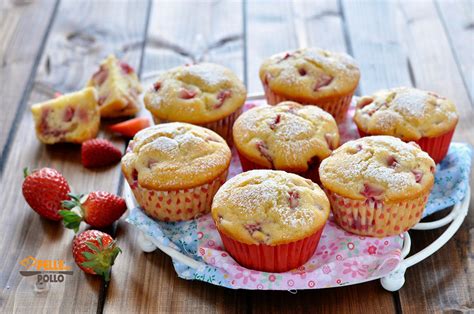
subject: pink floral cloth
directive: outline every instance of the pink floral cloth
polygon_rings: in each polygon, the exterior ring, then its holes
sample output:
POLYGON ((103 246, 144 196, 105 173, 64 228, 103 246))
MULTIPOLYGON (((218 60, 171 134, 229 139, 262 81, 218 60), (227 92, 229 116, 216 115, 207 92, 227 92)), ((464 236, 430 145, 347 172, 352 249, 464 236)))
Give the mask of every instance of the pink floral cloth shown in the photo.
MULTIPOLYGON (((198 253, 207 264, 218 269, 231 288, 273 290, 312 289, 338 286, 359 283, 384 276, 395 269, 401 260, 401 250, 403 243, 403 235, 388 237, 382 239, 358 236, 349 233, 338 227, 331 216, 324 230, 316 252, 307 263, 296 269, 283 273, 269 273, 247 269, 241 266, 224 250, 222 242, 210 214, 197 219, 198 243, 198 253)), ((345 123, 339 125, 342 143, 358 137, 356 128, 352 122, 354 107, 352 106, 347 119, 345 123)), ((242 171, 238 157, 234 149, 229 173, 229 177, 233 177, 242 171)), ((255 102, 245 104, 244 110, 260 105, 264 102, 255 102)))

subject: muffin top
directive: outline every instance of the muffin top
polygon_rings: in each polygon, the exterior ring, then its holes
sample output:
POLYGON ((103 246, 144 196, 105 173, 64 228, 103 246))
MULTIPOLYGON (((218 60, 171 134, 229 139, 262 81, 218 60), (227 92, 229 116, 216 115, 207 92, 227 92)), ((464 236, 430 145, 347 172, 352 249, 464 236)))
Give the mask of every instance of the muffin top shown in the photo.
POLYGON ((246 90, 243 84, 235 74, 230 70, 220 65, 208 63, 201 63, 176 67, 165 72, 159 76, 152 89, 145 94, 144 101, 146 107, 155 117, 166 120, 193 123, 199 124, 213 122, 229 115, 237 110, 244 104, 246 97, 246 90))
POLYGON ((233 127, 234 142, 237 149, 253 162, 270 168, 298 172, 304 172, 315 159, 321 160, 329 156, 334 148, 339 146, 339 134, 335 120, 330 114, 315 106, 308 105, 304 106, 295 102, 287 101, 275 106, 264 106, 256 107, 242 114, 236 121, 233 127))
POLYGON ((318 100, 322 101, 352 93, 358 85, 360 74, 358 67, 353 58, 346 54, 327 51, 319 48, 308 48, 297 50, 293 52, 286 52, 275 55, 264 61, 260 68, 259 74, 261 81, 269 85, 270 89, 276 93, 303 103, 318 100))
POLYGON ((311 181, 300 176, 282 171, 266 170, 254 170, 239 174, 228 181, 220 188, 214 198, 212 206, 212 216, 219 230, 237 241, 248 244, 256 244, 277 245, 300 240, 312 234, 324 226, 329 214, 329 202, 325 194, 319 186, 311 181))
POLYGON ((319 170, 320 178, 324 187, 342 196, 353 199, 362 200, 366 198, 387 201, 396 201, 402 199, 413 199, 430 189, 434 183, 435 164, 429 155, 420 149, 418 145, 412 142, 406 143, 397 138, 390 136, 368 136, 346 143, 333 152, 331 156, 322 161, 319 170))
POLYGON ((206 128, 178 122, 155 125, 138 132, 130 143, 125 155, 122 159, 122 169, 127 179, 137 180, 140 186, 148 189, 161 190, 172 190, 196 187, 211 181, 228 169, 231 157, 231 152, 225 141, 216 133, 206 128))
POLYGON ((456 125, 458 120, 458 116, 455 105, 449 100, 434 93, 420 90, 413 88, 402 87, 392 89, 379 91, 372 95, 360 98, 357 104, 354 120, 360 130, 373 135, 391 135, 401 138, 406 141, 411 140, 418 140, 422 137, 436 137, 453 129, 456 125))

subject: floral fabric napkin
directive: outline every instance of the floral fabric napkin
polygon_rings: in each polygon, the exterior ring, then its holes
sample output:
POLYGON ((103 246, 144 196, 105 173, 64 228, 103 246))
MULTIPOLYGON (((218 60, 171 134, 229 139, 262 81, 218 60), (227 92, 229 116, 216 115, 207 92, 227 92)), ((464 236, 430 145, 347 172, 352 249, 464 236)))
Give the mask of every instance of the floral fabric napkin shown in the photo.
MULTIPOLYGON (((381 239, 357 236, 344 231, 330 218, 324 230, 316 252, 305 265, 285 273, 269 273, 247 269, 237 264, 225 251, 218 233, 209 214, 192 221, 173 223, 157 222, 145 215, 140 208, 132 208, 126 220, 147 235, 162 244, 168 246, 201 263, 199 269, 193 269, 173 259, 174 266, 178 276, 184 279, 205 281, 217 285, 235 289, 291 290, 304 289, 313 289, 348 285, 383 277, 395 269, 402 260, 401 251, 403 244, 403 235, 389 237, 381 239)), ((452 143, 447 156, 438 166, 435 178, 435 184, 424 213, 424 217, 433 213, 451 206, 463 199, 468 187, 472 156, 472 150, 469 145, 461 143, 452 143)), ((352 121, 353 108, 351 108, 346 122, 340 125, 342 142, 359 137, 352 121)), ((229 173, 229 177, 234 176, 242 171, 237 154, 234 149, 229 173)), ((244 111, 262 103, 246 103, 244 111)))

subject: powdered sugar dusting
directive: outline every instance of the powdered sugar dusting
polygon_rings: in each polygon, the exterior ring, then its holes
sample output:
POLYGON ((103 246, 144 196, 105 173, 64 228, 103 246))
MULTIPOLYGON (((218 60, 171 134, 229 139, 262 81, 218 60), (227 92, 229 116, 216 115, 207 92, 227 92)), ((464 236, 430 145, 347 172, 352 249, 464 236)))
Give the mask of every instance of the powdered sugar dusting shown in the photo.
POLYGON ((414 170, 432 177, 430 170, 434 163, 425 152, 410 144, 405 143, 398 138, 387 136, 372 136, 349 142, 337 149, 333 155, 322 162, 320 167, 321 179, 324 185, 329 184, 335 184, 338 188, 351 195, 360 193, 363 189, 364 185, 369 184, 384 190, 384 195, 388 198, 395 197, 401 193, 411 193, 419 191, 433 181, 428 178, 419 182, 413 174, 414 170))
POLYGON ((302 119, 289 119, 284 122, 286 123, 282 123, 277 130, 276 136, 281 137, 286 140, 292 140, 301 138, 301 135, 306 135, 306 137, 312 136, 312 125, 306 121, 302 119))
POLYGON ((228 75, 221 67, 209 64, 199 64, 188 67, 186 70, 190 75, 196 77, 205 81, 207 85, 214 86, 221 84, 225 80, 228 75))
POLYGON ((329 212, 329 204, 323 191, 310 181, 295 175, 280 171, 260 170, 255 170, 240 174, 226 182, 215 196, 213 206, 213 213, 221 217, 222 226, 232 226, 232 232, 243 233, 243 237, 249 237, 248 230, 245 226, 259 225, 259 231, 257 235, 250 233, 251 238, 256 241, 270 243, 277 242, 292 236, 301 236, 314 229, 319 223, 323 224, 329 212))
POLYGON ((427 100, 427 96, 426 92, 414 89, 409 92, 402 92, 398 93, 393 101, 394 105, 394 109, 400 112, 405 115, 416 117, 422 117, 425 113, 426 106, 425 105, 427 100))

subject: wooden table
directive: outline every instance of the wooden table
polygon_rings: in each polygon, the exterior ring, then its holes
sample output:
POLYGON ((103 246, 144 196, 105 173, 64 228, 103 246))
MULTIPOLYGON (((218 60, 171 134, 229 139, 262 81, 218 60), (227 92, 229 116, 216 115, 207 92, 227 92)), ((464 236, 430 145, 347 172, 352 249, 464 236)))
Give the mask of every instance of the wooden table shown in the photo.
MULTIPOLYGON (((40 219, 28 206, 21 195, 22 167, 52 166, 62 172, 76 191, 105 190, 121 194, 123 185, 119 166, 100 171, 89 171, 80 166, 79 147, 67 145, 48 147, 40 144, 35 137, 29 108, 32 103, 52 97, 55 91, 68 92, 82 87, 101 59, 112 52, 131 63, 145 82, 160 71, 184 63, 206 60, 229 66, 246 82, 249 92, 261 92, 257 69, 262 59, 274 53, 303 46, 319 46, 338 51, 345 51, 357 58, 362 74, 358 95, 364 95, 378 89, 403 85, 432 90, 455 100, 461 117, 454 140, 474 143, 474 71, 474 9, 472 0, 394 1, 345 0, 335 1, 217 1, 87 0, 0 0, 0 145, 1 197, 0 228, 1 312, 133 312, 278 312, 407 312, 474 311, 474 224, 473 208, 454 238, 433 256, 407 271, 406 284, 399 292, 391 293, 382 289, 378 281, 335 289, 301 291, 294 295, 287 292, 234 291, 199 282, 180 280, 174 272, 170 258, 158 251, 146 255, 136 245, 138 232, 122 220, 112 230, 124 252, 118 259, 108 289, 99 278, 85 275, 74 266, 75 273, 62 284, 51 284, 47 292, 34 292, 34 279, 19 276, 19 261, 28 256, 45 259, 63 259, 70 265, 74 265, 70 252, 73 233, 57 224, 40 219)), ((444 230, 412 233, 415 251, 424 247, 444 230)), ((116 145, 124 148, 125 141, 112 137, 116 145)))

